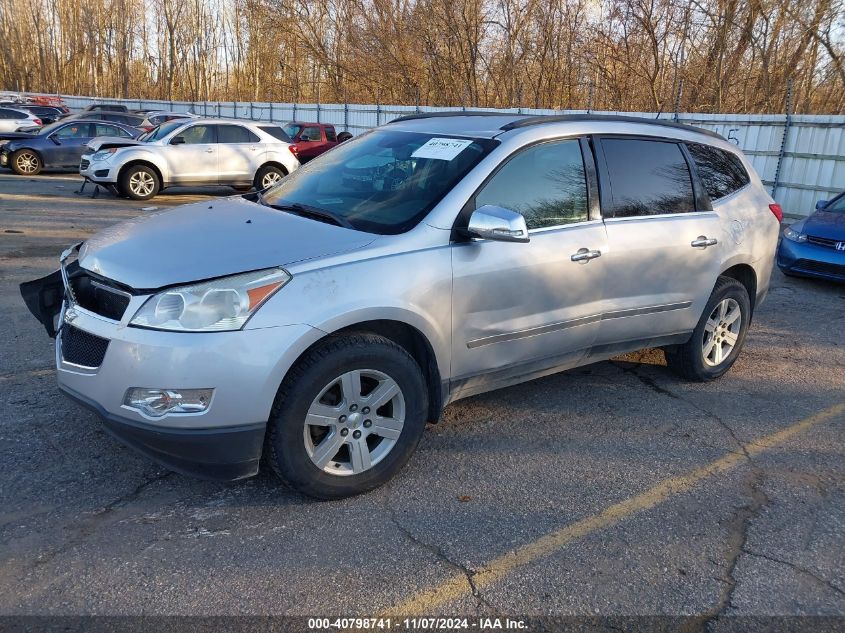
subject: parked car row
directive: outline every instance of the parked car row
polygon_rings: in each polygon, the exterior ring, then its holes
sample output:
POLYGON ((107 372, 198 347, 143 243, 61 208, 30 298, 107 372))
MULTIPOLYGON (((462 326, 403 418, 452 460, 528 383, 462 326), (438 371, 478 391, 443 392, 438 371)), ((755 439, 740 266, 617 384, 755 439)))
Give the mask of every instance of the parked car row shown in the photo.
POLYGON ((333 125, 321 123, 291 122, 283 127, 275 123, 200 117, 190 113, 147 111, 142 115, 127 111, 123 105, 95 104, 80 113, 63 117, 40 129, 0 133, 0 164, 21 175, 35 175, 44 170, 77 170, 88 181, 135 200, 148 200, 169 186, 228 185, 240 190, 266 189, 303 164, 352 136, 347 132, 337 133, 333 125))

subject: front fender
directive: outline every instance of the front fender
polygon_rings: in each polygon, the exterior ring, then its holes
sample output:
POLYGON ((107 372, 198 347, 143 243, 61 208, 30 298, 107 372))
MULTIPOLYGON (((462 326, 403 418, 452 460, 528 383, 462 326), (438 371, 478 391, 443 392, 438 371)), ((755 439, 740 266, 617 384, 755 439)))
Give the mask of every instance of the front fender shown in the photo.
POLYGON ((130 163, 138 161, 142 161, 150 164, 158 170, 162 177, 163 182, 169 182, 171 175, 165 161, 159 155, 147 148, 135 147, 120 148, 115 154, 113 160, 113 166, 120 170, 125 166, 130 163))

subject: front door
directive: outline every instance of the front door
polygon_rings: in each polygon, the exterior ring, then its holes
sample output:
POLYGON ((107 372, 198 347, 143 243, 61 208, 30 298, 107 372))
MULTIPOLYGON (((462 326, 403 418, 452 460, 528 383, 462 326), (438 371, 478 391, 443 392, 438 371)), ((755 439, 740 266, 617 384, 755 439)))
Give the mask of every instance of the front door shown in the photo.
POLYGON ((216 125, 197 124, 183 129, 172 138, 165 150, 166 159, 171 182, 175 184, 218 184, 218 157, 216 133, 216 125), (175 140, 181 138, 182 142, 175 140))
POLYGON ((602 206, 608 238, 606 297, 599 343, 609 345, 633 341, 660 343, 661 338, 684 334, 694 329, 713 288, 719 272, 723 242, 719 216, 709 208, 709 201, 694 187, 688 159, 681 143, 656 139, 606 137, 597 140, 599 172, 602 183, 602 206))
POLYGON ((45 167, 78 167, 81 156, 85 152, 87 143, 94 137, 91 128, 93 124, 86 122, 80 123, 71 123, 52 133, 51 138, 56 147, 51 151, 44 153, 45 167))
POLYGON ((604 224, 597 218, 590 219, 588 189, 579 139, 563 139, 532 146, 513 155, 478 192, 471 204, 476 208, 489 204, 516 210, 524 215, 531 235, 528 244, 480 240, 453 244, 453 330, 452 378, 455 395, 465 395, 513 382, 521 377, 540 375, 550 369, 574 365, 588 353, 598 331, 605 274, 607 242, 604 224))

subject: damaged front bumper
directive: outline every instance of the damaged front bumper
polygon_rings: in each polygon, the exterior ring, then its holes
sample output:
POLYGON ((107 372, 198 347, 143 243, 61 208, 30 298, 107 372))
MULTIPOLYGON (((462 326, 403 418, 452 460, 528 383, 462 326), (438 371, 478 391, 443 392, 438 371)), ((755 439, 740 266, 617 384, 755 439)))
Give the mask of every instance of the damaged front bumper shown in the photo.
POLYGON ((118 298, 126 303, 112 319, 95 312, 79 278, 93 275, 69 261, 78 250, 79 244, 62 254, 61 269, 41 279, 21 284, 21 293, 30 311, 56 340, 57 379, 62 392, 97 413, 109 432, 126 444, 171 469, 199 477, 227 481, 257 474, 267 421, 281 379, 304 347, 319 338, 320 332, 304 324, 224 332, 196 333, 169 332, 129 326, 129 321, 150 295, 130 292, 105 279, 95 278, 98 292, 113 292, 112 305, 118 298), (180 390, 209 389, 214 391, 207 409, 198 413, 167 413, 156 418, 125 404, 129 390, 159 388, 180 390))

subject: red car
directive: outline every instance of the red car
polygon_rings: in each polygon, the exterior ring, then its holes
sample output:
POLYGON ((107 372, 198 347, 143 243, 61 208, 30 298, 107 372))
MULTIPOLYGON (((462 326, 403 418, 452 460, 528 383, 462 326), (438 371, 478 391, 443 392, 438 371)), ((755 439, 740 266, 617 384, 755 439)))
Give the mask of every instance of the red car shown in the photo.
POLYGON ((28 97, 28 101, 30 105, 44 106, 57 108, 66 113, 70 112, 61 97, 42 95, 37 95, 28 97))
POLYGON ((289 149, 298 159, 303 164, 352 136, 346 132, 337 134, 334 125, 320 123, 291 121, 283 126, 284 131, 290 137, 292 144, 289 149))

